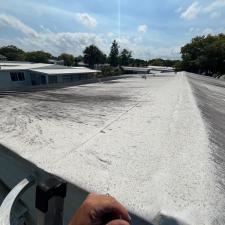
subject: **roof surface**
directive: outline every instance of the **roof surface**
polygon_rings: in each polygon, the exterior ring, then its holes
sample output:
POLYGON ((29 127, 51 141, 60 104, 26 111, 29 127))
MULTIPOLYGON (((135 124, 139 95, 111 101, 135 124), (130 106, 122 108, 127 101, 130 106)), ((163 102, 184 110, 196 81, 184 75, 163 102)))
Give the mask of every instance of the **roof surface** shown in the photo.
POLYGON ((143 72, 148 71, 150 70, 150 68, 144 67, 134 67, 122 66, 122 69, 128 71, 140 71, 138 72, 145 71, 143 72))
POLYGON ((23 70, 27 70, 35 72, 37 72, 50 75, 65 74, 79 74, 92 73, 101 72, 97 70, 92 70, 88 68, 84 67, 70 67, 59 65, 48 64, 42 63, 37 63, 19 62, 0 62, 0 67, 1 67, 0 71, 8 71, 23 70))
MULTIPOLYGON (((1 116, 0 121, 1 127, 0 131, 1 143, 22 157, 28 160, 40 168, 90 192, 107 193, 117 198, 132 212, 150 221, 156 215, 160 213, 185 219, 189 219, 188 224, 208 224, 196 221, 202 216, 205 222, 210 212, 214 216, 217 211, 217 205, 222 196, 216 197, 217 183, 211 184, 215 179, 213 162, 208 162, 212 157, 210 145, 202 116, 198 108, 189 83, 184 73, 173 74, 169 73, 154 78, 150 77, 146 80, 140 79, 139 75, 120 80, 69 87, 37 92, 29 92, 22 94, 3 95, 0 99, 1 116), (189 215, 197 222, 190 223, 189 215)), ((1 164, 0 168, 6 173, 10 174, 10 172, 1 164)), ((0 157, 2 162, 7 161, 0 157)))
POLYGON ((51 66, 52 64, 36 63, 33 64, 29 63, 0 63, 1 69, 1 70, 5 71, 10 70, 10 71, 15 70, 28 70, 42 67, 51 66))
POLYGON ((47 69, 49 68, 43 69, 30 69, 30 71, 42 73, 50 75, 65 74, 81 74, 92 73, 96 73, 100 71, 96 70, 92 70, 87 68, 81 68, 77 67, 79 68, 75 68, 59 69, 47 69))

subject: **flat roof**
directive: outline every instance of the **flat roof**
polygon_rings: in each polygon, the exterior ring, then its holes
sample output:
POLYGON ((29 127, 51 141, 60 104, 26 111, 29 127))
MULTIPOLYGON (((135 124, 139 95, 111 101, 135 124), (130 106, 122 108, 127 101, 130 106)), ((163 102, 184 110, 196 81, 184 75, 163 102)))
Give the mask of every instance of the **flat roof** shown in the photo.
POLYGON ((66 74, 64 75, 69 74, 81 74, 92 73, 96 73, 101 72, 97 70, 93 70, 86 68, 76 68, 72 67, 74 68, 62 69, 47 69, 49 68, 43 69, 30 69, 30 71, 35 72, 41 73, 49 75, 55 75, 66 74))
MULTIPOLYGON (((212 202, 209 193, 215 193, 214 178, 214 164, 210 160, 212 156, 206 128, 185 73, 179 73, 178 75, 168 76, 163 76, 159 79, 141 79, 137 76, 121 79, 116 82, 97 83, 42 91, 26 92, 17 95, 15 92, 4 95, 0 98, 1 112, 1 143, 22 157, 20 162, 16 157, 18 165, 18 174, 24 175, 34 172, 21 160, 24 158, 43 170, 56 175, 69 182, 89 192, 96 192, 100 194, 109 193, 120 200, 131 212, 145 218, 149 221, 160 213, 169 216, 178 216, 182 219, 189 219, 187 215, 191 215, 191 219, 198 223, 197 218, 202 215, 206 218, 204 213, 209 209, 217 209, 218 199, 212 202), (17 121, 12 128, 10 121, 17 121), (191 213, 195 210, 196 214, 191 213)), ((6 185, 13 185, 17 179, 13 173, 17 168, 16 164, 7 166, 6 157, 0 157, 1 171, 8 170, 0 176, 7 177, 6 185)), ((76 192, 70 189, 67 200, 70 201, 76 192)), ((12 154, 8 150, 8 157, 12 158, 12 154)), ((73 202, 68 203, 71 210, 73 202)))
POLYGON ((97 73, 101 71, 95 70, 94 70, 84 67, 69 67, 60 65, 56 65, 43 63, 39 63, 21 62, 0 62, 0 71, 9 71, 26 70, 41 73, 49 75, 68 74, 80 74, 93 73, 97 73))
POLYGON ((128 71, 141 71, 145 72, 150 70, 150 68, 146 67, 134 67, 122 66, 122 69, 128 71))
POLYGON ((4 71, 11 70, 9 71, 16 70, 28 70, 42 67, 51 66, 53 65, 51 64, 37 63, 33 64, 29 63, 25 64, 27 63, 22 64, 24 63, 14 63, 16 64, 12 63, 0 63, 0 67, 1 67, 0 71, 4 71))
POLYGON ((158 70, 174 70, 174 68, 170 67, 156 66, 148 66, 149 69, 151 69, 155 70, 153 69, 158 70))

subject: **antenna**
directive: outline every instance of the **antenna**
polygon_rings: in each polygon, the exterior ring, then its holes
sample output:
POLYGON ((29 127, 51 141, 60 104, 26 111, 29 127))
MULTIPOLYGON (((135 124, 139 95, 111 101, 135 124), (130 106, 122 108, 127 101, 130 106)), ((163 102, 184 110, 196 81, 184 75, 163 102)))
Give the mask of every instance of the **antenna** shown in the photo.
POLYGON ((121 0, 118 0, 118 30, 119 40, 121 37, 121 0))

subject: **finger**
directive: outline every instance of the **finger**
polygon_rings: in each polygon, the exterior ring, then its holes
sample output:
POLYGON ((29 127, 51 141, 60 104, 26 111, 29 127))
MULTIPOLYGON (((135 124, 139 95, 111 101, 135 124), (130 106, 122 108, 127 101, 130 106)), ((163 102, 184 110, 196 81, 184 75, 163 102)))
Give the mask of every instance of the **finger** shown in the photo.
POLYGON ((103 195, 101 196, 103 203, 104 201, 104 206, 105 212, 109 212, 114 214, 116 218, 125 220, 129 222, 130 221, 130 217, 126 208, 114 198, 111 196, 107 196, 103 195))
POLYGON ((105 225, 129 225, 129 223, 127 221, 123 220, 115 220, 111 221, 105 225))
POLYGON ((111 215, 108 221, 110 221, 116 219, 121 219, 125 220, 129 222, 131 219, 126 208, 121 204, 114 198, 112 196, 100 195, 92 193, 90 194, 89 194, 85 202, 88 205, 92 208, 96 210, 93 210, 96 212, 98 216, 96 216, 100 218, 104 215, 111 215))

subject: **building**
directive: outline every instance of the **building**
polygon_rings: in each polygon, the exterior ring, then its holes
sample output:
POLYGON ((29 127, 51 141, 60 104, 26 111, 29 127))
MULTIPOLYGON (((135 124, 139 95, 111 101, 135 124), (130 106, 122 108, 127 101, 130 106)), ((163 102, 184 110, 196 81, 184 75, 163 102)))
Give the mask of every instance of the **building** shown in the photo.
POLYGON ((138 74, 148 74, 150 72, 150 68, 144 67, 134 67, 126 66, 122 66, 121 68, 125 73, 138 74))
POLYGON ((175 70, 174 68, 170 67, 155 66, 148 66, 148 68, 149 68, 151 73, 160 72, 161 73, 165 73, 163 72, 167 73, 176 71, 175 70))
POLYGON ((143 67, 134 67, 126 66, 122 66, 121 68, 125 73, 140 74, 147 74, 152 73, 150 74, 169 72, 174 72, 174 68, 170 67, 153 66, 143 67))
POLYGON ((48 62, 50 64, 60 65, 64 65, 64 60, 53 59, 49 59, 48 62))
POLYGON ((14 62, 13 62, 0 62, 0 89, 8 89, 22 87, 26 86, 47 85, 78 82, 82 80, 94 79, 99 71, 90 69, 85 67, 68 67, 60 65, 47 64, 39 63, 14 62))

